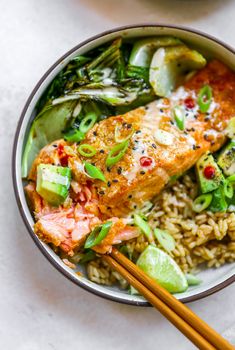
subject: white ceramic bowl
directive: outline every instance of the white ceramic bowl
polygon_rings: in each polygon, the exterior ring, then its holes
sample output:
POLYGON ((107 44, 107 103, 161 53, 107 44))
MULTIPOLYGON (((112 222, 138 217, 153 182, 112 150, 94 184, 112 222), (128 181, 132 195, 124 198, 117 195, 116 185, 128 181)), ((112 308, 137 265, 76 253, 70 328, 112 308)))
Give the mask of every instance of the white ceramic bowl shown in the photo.
MULTIPOLYGON (((61 58, 45 73, 32 92, 24 108, 19 121, 15 137, 12 166, 13 180, 16 198, 22 217, 31 236, 38 247, 41 251, 56 268, 65 276, 78 285, 93 293, 108 299, 124 303, 144 306, 149 305, 143 297, 139 296, 130 295, 126 292, 115 287, 109 287, 98 285, 90 281, 85 277, 79 276, 71 269, 67 267, 53 251, 50 247, 40 241, 33 231, 34 220, 27 204, 23 188, 23 183, 21 177, 21 161, 24 144, 26 138, 31 124, 35 116, 35 106, 38 100, 48 85, 58 73, 74 56, 85 53, 119 36, 126 38, 133 38, 150 36, 171 35, 178 37, 190 45, 198 49, 208 57, 216 57, 235 70, 235 50, 222 42, 206 34, 191 29, 161 24, 145 24, 139 25, 127 26, 115 29, 102 33, 83 42, 72 49, 61 58)), ((177 298, 185 302, 196 300, 211 294, 221 289, 235 281, 235 262, 224 266, 218 269, 209 269, 200 273, 200 277, 203 281, 202 285, 191 287, 185 292, 176 295, 177 298)))

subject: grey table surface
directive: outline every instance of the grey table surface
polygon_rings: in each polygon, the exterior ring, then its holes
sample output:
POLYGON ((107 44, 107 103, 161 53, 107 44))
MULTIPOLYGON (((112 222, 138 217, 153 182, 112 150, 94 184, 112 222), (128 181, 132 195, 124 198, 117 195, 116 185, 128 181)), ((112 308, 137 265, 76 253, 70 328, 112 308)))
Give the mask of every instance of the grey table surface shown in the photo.
MULTIPOLYGON (((69 49, 90 36, 107 29, 124 24, 151 22, 162 22, 185 25, 202 30, 223 40, 235 47, 235 0, 162 0, 132 0, 128 1, 86 0, 0 0, 0 158, 1 162, 0 171, 1 186, 0 193, 1 208, 0 213, 1 247, 0 258, 0 348, 8 350, 15 349, 20 350, 81 349, 148 349, 152 348, 186 350, 195 348, 182 335, 157 312, 150 308, 140 308, 117 304, 94 296, 72 284, 56 271, 46 260, 38 250, 27 233, 17 209, 12 187, 10 167, 13 137, 19 116, 28 95, 45 70, 59 57, 69 49)), ((235 284, 221 291, 207 298, 189 305, 195 312, 221 333, 235 324, 234 294, 235 284)))

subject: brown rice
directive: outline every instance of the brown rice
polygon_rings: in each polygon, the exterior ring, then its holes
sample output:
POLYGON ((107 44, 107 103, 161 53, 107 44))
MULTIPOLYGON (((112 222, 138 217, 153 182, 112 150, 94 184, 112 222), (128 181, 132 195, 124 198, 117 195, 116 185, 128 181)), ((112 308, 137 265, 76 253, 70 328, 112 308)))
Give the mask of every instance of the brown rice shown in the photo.
MULTIPOLYGON (((153 207, 148 214, 148 222, 152 228, 159 228, 165 230, 173 236, 177 245, 171 255, 181 268, 183 272, 195 272, 199 270, 202 263, 208 267, 218 267, 226 263, 235 261, 235 213, 231 212, 221 213, 214 213, 205 211, 199 214, 195 213, 192 209, 192 201, 196 196, 198 191, 196 181, 190 175, 185 175, 171 187, 164 190, 156 199, 153 207)), ((87 264, 88 277, 93 281, 97 283, 108 285, 119 283, 122 288, 126 288, 127 284, 116 271, 112 271, 100 258, 87 264)), ((145 249, 148 243, 144 235, 142 233, 140 236, 126 243, 127 250, 133 261, 136 261, 141 252, 145 249)))

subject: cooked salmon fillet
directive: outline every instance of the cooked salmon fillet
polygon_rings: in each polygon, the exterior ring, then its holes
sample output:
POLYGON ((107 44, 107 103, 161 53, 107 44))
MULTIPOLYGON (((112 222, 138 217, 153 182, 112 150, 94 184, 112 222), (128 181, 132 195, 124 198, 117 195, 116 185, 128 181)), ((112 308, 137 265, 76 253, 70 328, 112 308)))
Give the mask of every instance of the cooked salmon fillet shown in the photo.
MULTIPOLYGON (((91 162, 102 170, 107 180, 107 185, 96 180, 95 184, 99 197, 99 209, 108 215, 121 215, 151 199, 160 192, 172 176, 180 175, 193 166, 202 154, 209 150, 215 151, 221 147, 225 140, 224 130, 229 119, 235 115, 235 74, 220 62, 214 60, 205 68, 193 76, 184 86, 179 88, 169 99, 161 99, 153 102, 145 107, 141 107, 123 115, 109 118, 97 124, 90 130, 84 143, 92 144, 98 151, 91 162), (125 155, 119 162, 108 170, 105 164, 106 157, 115 144, 115 128, 120 125, 123 129, 130 128, 134 133, 130 141, 130 145, 125 155), (213 99, 208 113, 204 114, 200 113, 197 103, 197 93, 206 84, 210 85, 213 92, 213 99), (181 132, 175 124, 172 111, 175 105, 184 105, 186 112, 186 128, 181 132), (168 145, 161 144, 155 134, 159 129, 169 133, 168 145), (152 162, 149 166, 144 166, 144 157, 150 158, 152 162)), ((73 171, 76 175, 76 166, 73 171)))
MULTIPOLYGON (((217 61, 212 61, 203 69, 195 74, 185 85, 180 87, 168 98, 159 99, 143 107, 138 108, 125 114, 108 118, 96 124, 88 133, 82 143, 92 145, 98 152, 91 158, 82 157, 77 150, 77 144, 70 144, 62 140, 58 140, 45 147, 34 161, 29 177, 32 181, 31 186, 36 180, 37 164, 46 163, 69 166, 72 171, 72 180, 70 194, 73 205, 79 203, 85 212, 92 214, 100 223, 112 217, 115 225, 97 251, 106 252, 112 244, 135 237, 137 232, 124 221, 117 223, 116 218, 125 216, 134 209, 142 206, 144 202, 150 200, 160 192, 172 177, 180 175, 193 166, 203 153, 218 150, 226 140, 225 129, 229 119, 235 115, 235 74, 223 64, 217 61), (130 136, 128 148, 121 160, 110 167, 106 167, 106 160, 110 151, 116 144, 117 133, 125 137, 130 136), (213 97, 208 113, 201 113, 197 101, 198 92, 205 85, 212 87, 213 97), (87 160, 102 171, 106 178, 107 182, 91 179, 85 172, 83 162, 87 160), (179 105, 184 108, 186 117, 184 130, 180 130, 174 119, 173 109, 179 105)), ((36 233, 45 240, 59 246, 64 250, 72 252, 87 234, 92 225, 88 221, 86 233, 76 241, 71 241, 72 233, 77 224, 76 219, 72 226, 64 232, 64 226, 56 227, 57 237, 53 233, 53 226, 48 225, 48 219, 57 224, 56 217, 44 216, 49 215, 47 210, 47 214, 40 216, 35 228, 36 233)), ((36 211, 41 211, 41 205, 38 201, 38 195, 30 193, 36 211)), ((58 212, 68 209, 62 207, 58 212)))

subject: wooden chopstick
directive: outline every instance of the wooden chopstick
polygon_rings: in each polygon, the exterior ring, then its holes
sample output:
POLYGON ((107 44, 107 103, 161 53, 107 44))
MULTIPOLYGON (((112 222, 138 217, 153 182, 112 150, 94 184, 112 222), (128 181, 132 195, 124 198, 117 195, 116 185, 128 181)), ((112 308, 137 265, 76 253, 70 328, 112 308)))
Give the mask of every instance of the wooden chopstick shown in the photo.
POLYGON ((227 341, 183 304, 163 288, 155 282, 127 258, 113 247, 111 256, 104 255, 103 258, 110 266, 116 270, 154 306, 200 349, 210 350, 214 349, 225 350, 230 350, 235 349, 227 341))

